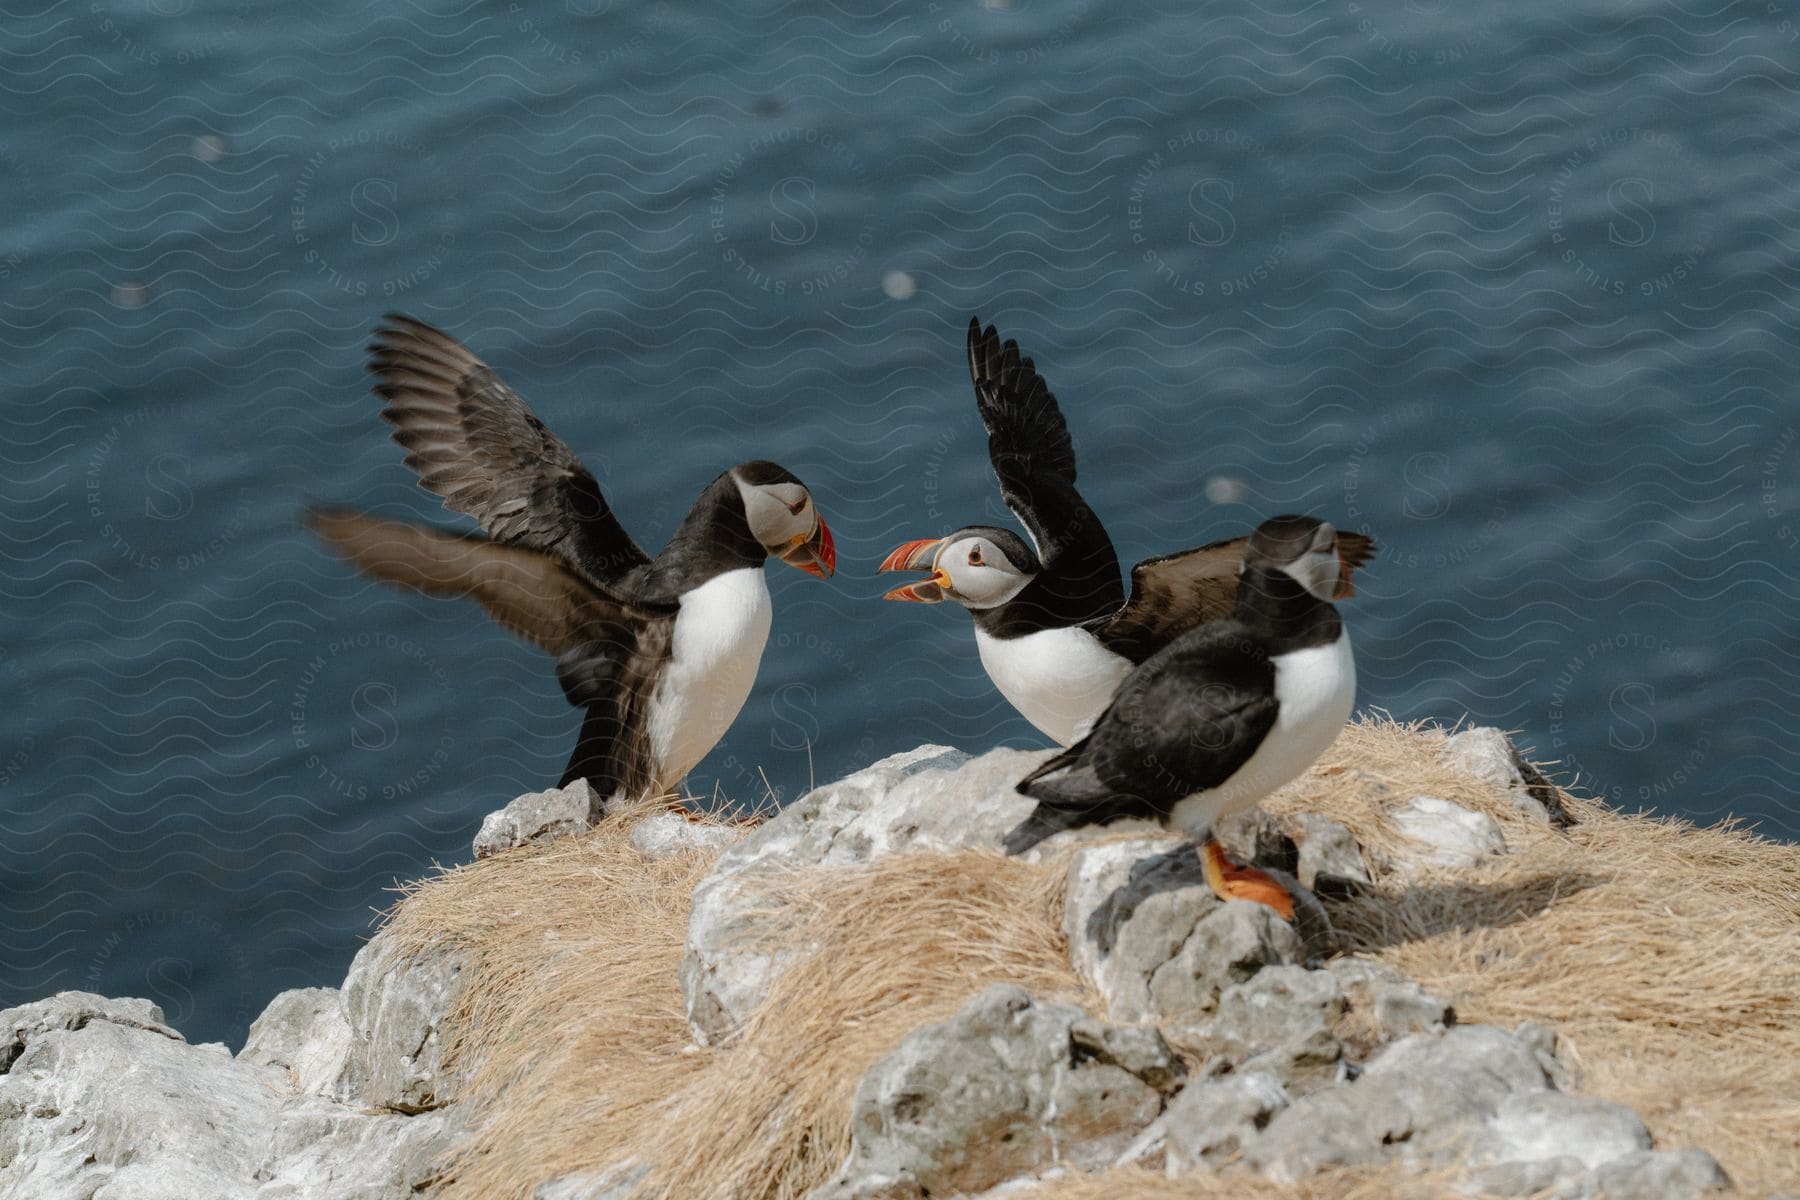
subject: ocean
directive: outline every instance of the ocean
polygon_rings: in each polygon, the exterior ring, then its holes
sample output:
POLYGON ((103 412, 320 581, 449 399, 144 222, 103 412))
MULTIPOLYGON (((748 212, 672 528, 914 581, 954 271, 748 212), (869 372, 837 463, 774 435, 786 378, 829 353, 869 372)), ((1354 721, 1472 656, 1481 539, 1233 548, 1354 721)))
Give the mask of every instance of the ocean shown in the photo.
POLYGON ((335 983, 400 882, 465 859, 482 814, 557 778, 579 727, 544 658, 464 605, 372 585, 320 548, 300 519, 317 502, 468 529, 414 484, 366 386, 366 338, 390 309, 441 325, 483 356, 592 467, 629 530, 654 550, 713 476, 742 459, 774 458, 806 480, 836 536, 841 572, 827 583, 772 565, 775 621, 756 693, 689 786, 718 803, 782 802, 883 755, 935 740, 968 749, 1045 744, 986 682, 960 609, 883 603, 875 566, 897 542, 1009 519, 992 480, 962 354, 972 313, 1021 341, 1062 401, 1081 460, 1081 484, 1127 562, 1245 531, 1270 514, 1305 511, 1376 535, 1383 549, 1345 609, 1360 659, 1359 708, 1400 719, 1501 725, 1577 786, 1626 808, 1800 836, 1794 727, 1800 696, 1800 306, 1800 14, 1764 1, 1447 4, 1444 0, 759 2, 323 3, 278 9, 244 0, 0 0, 0 515, 0 681, 0 1008, 64 988, 152 997, 191 1038, 235 1043, 276 990, 335 983))

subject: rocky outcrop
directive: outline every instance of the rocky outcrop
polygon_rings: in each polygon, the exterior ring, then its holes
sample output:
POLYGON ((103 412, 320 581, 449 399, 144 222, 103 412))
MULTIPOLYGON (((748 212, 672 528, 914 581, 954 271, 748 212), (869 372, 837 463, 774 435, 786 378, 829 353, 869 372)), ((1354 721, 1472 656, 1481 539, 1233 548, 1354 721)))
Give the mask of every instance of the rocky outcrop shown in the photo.
MULTIPOLYGON (((1570 1094, 1551 1030, 1460 1025, 1450 1004, 1369 959, 1335 957, 1328 911, 1312 894, 1349 899, 1372 887, 1370 862, 1347 827, 1317 812, 1272 818, 1250 813, 1217 832, 1235 855, 1285 879, 1298 902, 1292 924, 1262 905, 1221 901, 1204 882, 1192 844, 1142 823, 1060 834, 1035 853, 1058 853, 1069 847, 1063 924, 1074 968, 1105 1005, 1091 1014, 1007 987, 990 988, 947 1022, 916 1031, 865 1076, 855 1099, 853 1150, 836 1177, 811 1200, 900 1200, 983 1191, 1049 1170, 1096 1170, 1118 1161, 1160 1164, 1171 1173, 1249 1170, 1289 1185, 1337 1167, 1389 1163, 1459 1172, 1469 1187, 1512 1196, 1542 1190, 1566 1200, 1693 1196, 1729 1183, 1704 1152, 1655 1150, 1637 1115, 1620 1105, 1570 1094), (1159 1030, 1199 1069, 1186 1080, 1163 1040, 1141 1041, 1159 1030), (1130 1037, 1131 1054, 1098 1047, 1130 1037)), ((783 964, 780 885, 792 869, 865 863, 893 853, 991 848, 1031 807, 1010 789, 1038 757, 1001 750, 974 759, 928 746, 815 791, 725 853, 696 893, 682 978, 693 1033, 703 1042, 726 1038, 754 1011, 783 964)), ((1380 864, 1403 875, 1472 869, 1508 851, 1494 819, 1436 796, 1388 804, 1399 847, 1380 864)), ((1474 729, 1446 739, 1444 764, 1496 788, 1530 821, 1563 823, 1567 815, 1533 793, 1535 773, 1498 731, 1474 729)))
POLYGON ((50 1200, 86 1200, 117 1196, 139 1200, 411 1200, 429 1181, 462 1137, 459 1115, 443 1108, 453 1089, 438 1057, 441 1023, 455 999, 460 967, 447 952, 404 960, 379 936, 358 955, 345 989, 303 989, 278 995, 253 1025, 243 1051, 234 1059, 222 1045, 189 1045, 152 1003, 68 993, 0 1014, 0 1034, 11 1033, 0 1064, 0 1196, 50 1200))
POLYGON ((1072 1005, 1041 1002, 1014 985, 995 985, 974 999, 947 1022, 918 1029, 865 1075, 854 1099, 852 1152, 834 1180, 813 1192, 810 1200, 907 1200, 980 1191, 1015 1177, 1059 1165, 1092 1171, 1111 1163, 1159 1113, 1185 1073, 1181 1061, 1154 1030, 1111 1025, 1072 1005))
POLYGON ((634 848, 648 859, 658 860, 686 853, 720 853, 744 837, 749 827, 742 825, 708 823, 690 819, 678 813, 663 812, 651 815, 632 825, 629 837, 634 848))
MULTIPOLYGON (((1367 918, 1370 893, 1418 875, 1488 870, 1508 849, 1493 818, 1441 797, 1374 790, 1387 821, 1380 855, 1365 852, 1347 826, 1320 813, 1245 814, 1218 831, 1236 856, 1284 878, 1296 897, 1296 920, 1212 894, 1191 845, 1143 822, 1058 834, 1032 853, 1066 866, 1061 919, 1081 1003, 1000 983, 936 1023, 902 1032, 855 1087, 849 1154, 808 1200, 921 1200, 924 1196, 1028 1194, 1034 1177, 1136 1164, 1176 1175, 1245 1172, 1291 1187, 1343 1167, 1443 1172, 1463 1193, 1582 1200, 1682 1200, 1731 1187, 1720 1165, 1700 1149, 1661 1149, 1629 1107, 1578 1093, 1549 1027, 1465 1024, 1450 1004, 1373 958, 1340 954, 1330 916, 1367 918)), ((465 1141, 457 1075, 444 1058, 471 964, 447 939, 406 954, 383 934, 359 952, 341 989, 307 988, 278 995, 254 1024, 242 1053, 187 1044, 152 1003, 69 993, 0 1014, 0 1196, 50 1200, 397 1200, 428 1194, 435 1175, 465 1141)), ((623 837, 647 859, 718 853, 694 895, 679 982, 692 1034, 704 1044, 730 1040, 807 948, 794 945, 783 898, 797 872, 862 865, 900 855, 990 849, 1032 808, 1012 786, 1042 755, 1003 750, 976 757, 924 746, 817 789, 754 831, 664 813, 635 815, 623 837)), ((1443 739, 1441 764, 1500 792, 1526 822, 1568 823, 1561 799, 1498 731, 1473 729, 1443 739)), ((585 786, 522 797, 483 824, 486 854, 587 829, 596 815, 585 786)), ((633 1158, 606 1168, 526 1180, 536 1200, 633 1200, 653 1166, 633 1158)), ((1479 804, 1441 769, 1430 788, 1479 804)), ((1485 802, 1515 836, 1528 829, 1496 803, 1485 802)))
POLYGON ((1502 730, 1477 726, 1450 734, 1440 752, 1440 760, 1455 771, 1487 784, 1505 794, 1515 809, 1533 820, 1565 827, 1574 823, 1572 816, 1562 802, 1560 791, 1539 768, 1522 754, 1502 730))
MULTIPOLYGON (((865 864, 894 854, 969 849, 1000 850, 1001 839, 1035 807, 1013 787, 1043 757, 1041 753, 995 750, 976 758, 948 748, 927 746, 888 759, 808 794, 728 849, 695 891, 681 979, 691 1030, 702 1044, 724 1040, 754 1011, 787 957, 781 948, 784 885, 793 870, 865 864)), ((1329 949, 1329 923, 1308 892, 1297 888, 1303 919, 1292 929, 1257 906, 1224 906, 1205 885, 1192 846, 1145 821, 1121 821, 1105 827, 1107 837, 1136 830, 1151 834, 1127 852, 1114 844, 1080 852, 1071 873, 1070 940, 1085 975, 1104 991, 1118 981, 1109 999, 1122 1020, 1141 1020, 1152 1014, 1148 999, 1134 1006, 1122 999, 1130 970, 1147 979, 1166 963, 1156 984, 1163 1008, 1207 1007, 1206 992, 1244 974, 1250 963, 1214 969, 1221 938, 1257 961, 1282 961, 1329 949), (1099 949, 1111 935, 1097 909, 1127 882, 1134 865, 1159 851, 1169 858, 1162 873, 1138 881, 1136 891, 1110 900, 1115 911, 1141 897, 1169 928, 1155 935, 1147 923, 1111 969, 1101 969, 1099 949), (1226 911, 1200 928, 1214 908, 1226 911)), ((1310 867, 1367 881, 1366 869, 1350 863, 1341 844, 1325 868, 1328 832, 1319 833, 1310 867)), ((1093 829, 1059 833, 1031 852, 1038 857, 1094 837, 1093 829)), ((1253 850, 1242 856, 1280 876, 1282 852, 1253 850)), ((1285 862, 1296 858, 1293 841, 1285 841, 1285 862)))
POLYGON ((819 866, 848 866, 899 853, 977 847, 998 848, 1001 837, 1028 814, 1034 803, 1013 791, 1013 786, 1043 755, 1001 749, 972 760, 962 752, 939 746, 925 746, 880 761, 864 770, 810 792, 725 852, 695 891, 680 979, 691 1029, 703 1045, 724 1040, 757 1008, 786 956, 781 949, 783 876, 819 866))
POLYGON ((341 997, 341 1015, 348 1027, 347 1052, 329 1094, 337 1100, 415 1114, 439 1107, 454 1099, 454 1078, 443 1070, 444 1023, 462 990, 466 960, 457 950, 440 945, 405 957, 386 938, 376 937, 358 953, 347 975, 341 997))
POLYGON ((1502 830, 1492 818, 1436 796, 1420 795, 1390 814, 1393 827, 1410 845, 1393 863, 1404 874, 1413 875, 1428 869, 1462 869, 1475 866, 1485 859, 1506 853, 1506 844, 1502 830))
POLYGON ((531 842, 585 833, 601 820, 605 812, 605 803, 583 778, 564 787, 524 794, 484 818, 473 844, 475 858, 482 859, 531 842))

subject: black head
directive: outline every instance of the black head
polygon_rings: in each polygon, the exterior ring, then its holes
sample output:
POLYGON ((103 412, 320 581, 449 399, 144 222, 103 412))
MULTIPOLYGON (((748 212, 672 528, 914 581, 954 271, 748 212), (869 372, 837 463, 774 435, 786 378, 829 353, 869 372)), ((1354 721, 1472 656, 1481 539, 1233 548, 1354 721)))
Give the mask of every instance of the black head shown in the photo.
POLYGON ((753 486, 764 486, 782 484, 791 484, 805 490, 805 486, 798 477, 781 465, 767 460, 751 460, 734 467, 730 473, 741 483, 753 486))
POLYGON ((1328 602, 1337 597, 1343 576, 1336 529, 1328 522, 1304 515, 1282 515, 1264 521, 1254 532, 1245 551, 1244 566, 1247 575, 1258 569, 1279 571, 1291 578, 1315 598, 1328 602))
POLYGON ((741 497, 745 521, 751 536, 770 554, 813 575, 827 576, 835 569, 835 550, 830 531, 814 507, 810 491, 796 476, 780 465, 764 460, 751 460, 726 472, 741 497))

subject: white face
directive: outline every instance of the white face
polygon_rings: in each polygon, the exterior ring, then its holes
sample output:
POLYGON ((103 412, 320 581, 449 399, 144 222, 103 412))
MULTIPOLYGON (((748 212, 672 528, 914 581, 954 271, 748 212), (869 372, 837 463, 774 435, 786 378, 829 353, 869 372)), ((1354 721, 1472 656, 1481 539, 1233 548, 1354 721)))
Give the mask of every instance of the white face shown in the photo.
POLYGON ((818 527, 819 518, 807 489, 802 485, 791 482, 760 485, 747 484, 734 478, 743 499, 748 526, 752 534, 770 553, 779 555, 797 542, 810 538, 818 527))
POLYGON ((1328 523, 1322 523, 1317 531, 1309 549, 1292 562, 1280 567, 1316 598, 1329 602, 1333 600, 1338 590, 1341 564, 1336 544, 1336 530, 1328 523))
POLYGON ((945 594, 969 608, 991 608, 1006 603, 1031 583, 1032 576, 1017 569, 997 546, 984 536, 968 536, 951 542, 939 553, 934 567, 949 580, 945 594))

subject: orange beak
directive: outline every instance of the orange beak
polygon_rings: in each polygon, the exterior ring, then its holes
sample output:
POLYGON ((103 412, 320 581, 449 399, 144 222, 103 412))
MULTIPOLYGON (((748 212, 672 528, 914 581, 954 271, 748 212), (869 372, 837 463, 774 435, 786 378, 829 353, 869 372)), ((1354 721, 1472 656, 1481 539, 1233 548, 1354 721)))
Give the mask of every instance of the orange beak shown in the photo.
POLYGON ((1334 600, 1348 599, 1355 595, 1353 576, 1355 568, 1364 564, 1376 554, 1377 546, 1373 539, 1364 534, 1354 533, 1340 533, 1336 546, 1340 562, 1340 578, 1333 596, 1334 600))
POLYGON ((782 561, 818 578, 826 578, 834 573, 836 564, 835 543, 829 528, 821 517, 811 537, 795 539, 791 548, 780 556, 782 561))
POLYGON ((877 570, 882 572, 908 570, 931 571, 931 578, 896 588, 886 593, 883 598, 888 600, 924 603, 935 603, 943 600, 951 582, 947 573, 936 567, 936 559, 943 547, 945 538, 912 540, 899 546, 886 557, 877 570))

